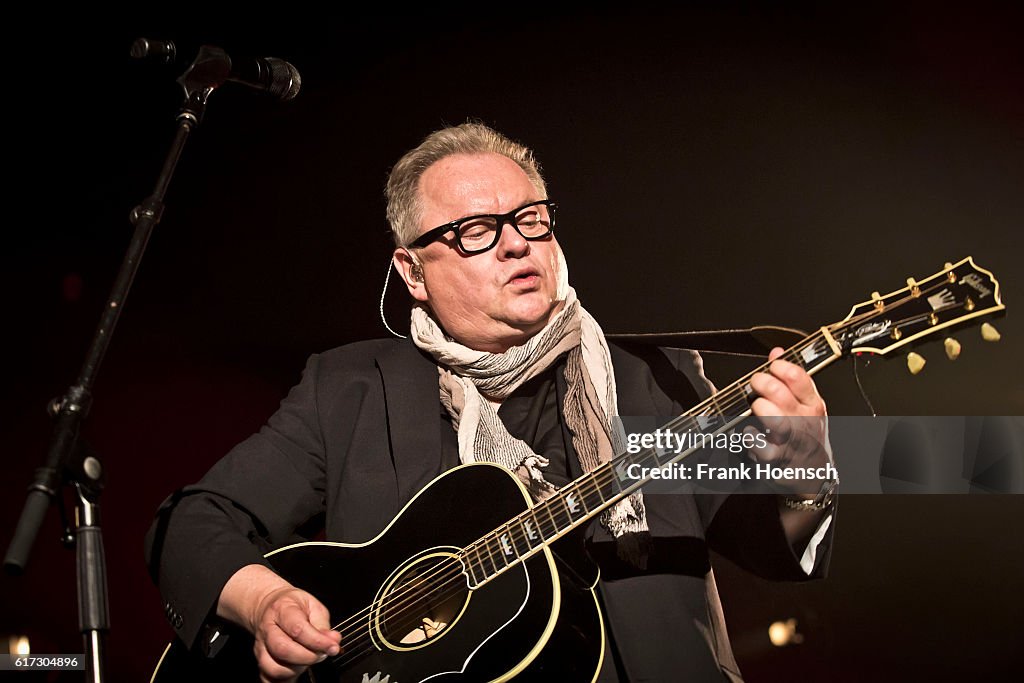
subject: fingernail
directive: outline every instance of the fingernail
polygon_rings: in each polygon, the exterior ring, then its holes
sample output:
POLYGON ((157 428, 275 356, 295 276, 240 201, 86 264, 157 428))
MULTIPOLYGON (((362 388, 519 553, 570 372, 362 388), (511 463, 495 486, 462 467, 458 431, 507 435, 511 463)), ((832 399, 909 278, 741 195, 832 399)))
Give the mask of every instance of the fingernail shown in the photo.
POLYGON ((339 654, 340 650, 340 647, 336 645, 329 647, 328 653, 333 656, 339 654))
POLYGON ((326 659, 328 655, 326 654, 321 654, 317 659, 315 663, 318 664, 326 660, 326 659))

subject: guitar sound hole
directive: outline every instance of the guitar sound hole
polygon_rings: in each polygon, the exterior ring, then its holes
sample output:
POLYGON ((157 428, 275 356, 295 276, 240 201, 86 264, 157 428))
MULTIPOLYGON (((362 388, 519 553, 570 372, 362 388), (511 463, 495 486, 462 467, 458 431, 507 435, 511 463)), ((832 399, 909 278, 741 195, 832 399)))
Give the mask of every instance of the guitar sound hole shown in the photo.
POLYGON ((377 601, 378 608, 375 617, 377 634, 388 647, 395 649, 412 649, 421 647, 442 636, 451 628, 464 611, 471 595, 460 566, 451 553, 436 553, 417 559, 394 573, 383 589, 377 601))

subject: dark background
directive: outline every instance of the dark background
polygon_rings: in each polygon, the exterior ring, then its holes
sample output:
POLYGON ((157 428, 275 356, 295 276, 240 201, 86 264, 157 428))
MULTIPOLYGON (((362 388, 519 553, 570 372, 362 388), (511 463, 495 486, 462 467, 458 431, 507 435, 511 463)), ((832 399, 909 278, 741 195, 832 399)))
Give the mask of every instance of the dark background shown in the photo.
MULTIPOLYGON (((873 290, 890 291, 969 254, 1000 278, 1010 315, 1000 322, 1001 344, 984 344, 974 329, 960 333, 964 355, 954 364, 932 343, 923 375, 910 377, 900 357, 873 362, 861 376, 880 414, 1024 415, 1020 346, 1021 231, 1024 226, 1024 12, 977 2, 952 11, 924 3, 868 8, 697 6, 674 11, 597 3, 582 11, 525 5, 377 11, 367 18, 298 7, 189 18, 180 10, 119 17, 31 10, 32 18, 6 23, 3 50, 8 73, 3 291, 6 316, 2 410, 5 447, 0 541, 5 549, 33 468, 42 461, 49 433, 43 405, 72 381, 131 233, 126 214, 150 190, 170 137, 180 94, 174 80, 203 41, 240 55, 272 55, 292 61, 303 74, 303 92, 285 106, 236 85, 218 91, 187 149, 101 375, 86 435, 107 468, 104 520, 112 609, 110 680, 145 678, 171 633, 142 562, 142 537, 161 499, 201 475, 218 456, 260 426, 298 375, 308 353, 385 334, 376 307, 389 257, 382 188, 391 163, 433 129, 475 117, 534 147, 561 208, 559 233, 578 295, 608 332, 719 328, 771 323, 810 329, 841 318, 873 290), (140 35, 176 39, 182 44, 183 64, 167 67, 130 61, 127 47, 140 35)), ((723 562, 717 570, 734 644, 749 680, 954 679, 1007 676, 1023 642, 1024 506, 1019 496, 846 496, 830 580, 812 585, 778 585, 754 579, 723 562), (770 620, 796 616, 807 641, 799 647, 772 650, 763 633, 770 620)), ((29 633, 36 652, 78 653, 73 554, 59 548, 57 515, 52 513, 37 543, 27 577, 0 579, 0 633, 29 633)), ((834 415, 865 413, 847 369, 819 374, 818 383, 834 415)), ((393 287, 386 306, 393 327, 406 327, 406 295, 393 287)))

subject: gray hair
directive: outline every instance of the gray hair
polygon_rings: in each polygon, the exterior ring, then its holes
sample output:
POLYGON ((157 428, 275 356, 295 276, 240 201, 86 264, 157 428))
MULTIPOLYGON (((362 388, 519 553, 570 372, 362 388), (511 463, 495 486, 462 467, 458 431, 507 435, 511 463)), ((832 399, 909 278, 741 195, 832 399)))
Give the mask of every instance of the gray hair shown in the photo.
POLYGON ((457 126, 445 128, 432 133, 418 146, 404 155, 391 170, 385 190, 387 201, 387 216, 396 246, 405 247, 418 236, 422 209, 419 192, 419 182, 423 174, 430 166, 446 157, 459 154, 478 154, 495 153, 509 158, 520 166, 542 198, 546 198, 546 187, 539 166, 531 150, 483 124, 468 122, 457 126))

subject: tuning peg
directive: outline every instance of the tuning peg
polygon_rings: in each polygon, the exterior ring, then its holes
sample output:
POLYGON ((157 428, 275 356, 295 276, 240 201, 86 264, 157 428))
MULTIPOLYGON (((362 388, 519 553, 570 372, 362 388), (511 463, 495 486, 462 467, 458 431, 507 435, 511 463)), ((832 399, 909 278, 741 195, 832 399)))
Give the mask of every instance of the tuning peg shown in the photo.
POLYGON ((982 325, 981 330, 982 338, 986 341, 995 342, 1000 340, 1001 336, 997 329, 991 324, 986 322, 982 325))
POLYGON ((944 346, 947 357, 952 361, 955 360, 959 357, 961 350, 961 344, 955 339, 951 337, 947 337, 944 341, 944 346))
POLYGON ((908 369, 912 375, 917 375, 922 371, 926 363, 925 358, 915 352, 910 352, 907 357, 907 363, 908 369))
POLYGON ((916 298, 920 296, 921 292, 919 285, 913 276, 906 279, 907 284, 912 296, 916 298))

